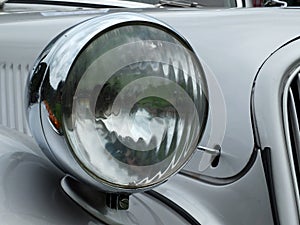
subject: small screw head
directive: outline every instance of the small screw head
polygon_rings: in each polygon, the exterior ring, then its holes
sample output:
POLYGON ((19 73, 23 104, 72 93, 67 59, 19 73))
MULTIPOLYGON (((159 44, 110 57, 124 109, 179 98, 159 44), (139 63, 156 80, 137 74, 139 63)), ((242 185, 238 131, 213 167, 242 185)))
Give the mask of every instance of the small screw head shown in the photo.
POLYGON ((122 197, 124 198, 120 199, 119 204, 120 209, 123 209, 124 210, 129 208, 129 198, 127 197, 122 197))

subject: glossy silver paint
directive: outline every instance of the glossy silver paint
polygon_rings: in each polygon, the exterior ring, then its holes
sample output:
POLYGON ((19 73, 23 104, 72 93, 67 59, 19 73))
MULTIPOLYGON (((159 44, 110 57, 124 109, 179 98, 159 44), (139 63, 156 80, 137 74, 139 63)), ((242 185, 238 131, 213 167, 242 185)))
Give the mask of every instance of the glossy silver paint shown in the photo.
MULTIPOLYGON (((261 65, 274 51, 287 42, 293 39, 299 35, 299 31, 293 27, 294 21, 299 19, 297 10, 285 9, 264 9, 235 10, 232 9, 223 11, 209 11, 198 14, 190 13, 190 18, 185 18, 186 14, 178 14, 176 18, 170 15, 165 17, 165 21, 170 24, 184 36, 186 37, 201 58, 213 71, 219 83, 225 99, 227 114, 226 129, 223 143, 221 143, 223 157, 220 158, 220 162, 217 168, 210 168, 203 173, 206 175, 216 177, 230 177, 239 173, 249 160, 254 146, 254 141, 251 121, 250 108, 250 98, 252 91, 253 81, 261 65), (199 26, 198 35, 193 35, 190 30, 196 22, 199 26), (282 16, 281 20, 277 20, 278 15, 282 16), (207 45, 206 41, 213 44, 207 45), (189 24, 185 26, 179 24, 189 24)), ((195 154, 188 167, 189 170, 196 172, 201 152, 195 154)), ((206 134, 209 138, 209 126, 204 135, 202 143, 205 147, 206 141, 206 134)))
MULTIPOLYGON (((39 148, 33 140, 28 136, 2 126, 0 128, 0 177, 0 214, 1 224, 10 225, 22 224, 27 225, 72 225, 76 224, 81 225, 98 225, 104 224, 88 213, 72 200, 61 188, 60 183, 64 175, 47 160, 41 156, 39 148)), ((156 200, 145 194, 132 195, 130 210, 126 211, 117 212, 117 210, 110 210, 104 207, 101 209, 111 217, 119 219, 125 224, 166 224, 170 223, 179 225, 188 223, 185 219, 173 210, 156 200)), ((94 196, 94 199, 100 199, 104 196, 94 196)))
POLYGON ((270 57, 264 64, 258 74, 254 88, 253 105, 255 118, 256 130, 258 136, 258 140, 262 149, 267 147, 271 148, 272 153, 271 158, 272 166, 272 170, 274 178, 274 190, 276 194, 276 199, 278 203, 278 212, 281 224, 295 224, 299 224, 299 188, 295 176, 295 169, 293 165, 293 159, 290 145, 287 138, 287 117, 285 108, 286 106, 287 89, 291 79, 298 73, 299 62, 300 56, 297 50, 300 45, 299 39, 291 43, 283 46, 270 57))
POLYGON ((15 131, 1 126, 0 137, 1 137, 0 154, 0 172, 1 176, 0 183, 0 212, 1 223, 6 224, 51 224, 101 224, 79 208, 76 204, 72 203, 59 187, 60 180, 63 174, 59 171, 47 160, 40 157, 40 149, 31 138, 26 135, 19 133, 15 131))
MULTIPOLYGON (((227 113, 226 128, 223 143, 216 143, 221 145, 223 157, 220 158, 220 163, 217 168, 210 168, 204 172, 205 175, 224 178, 233 176, 239 173, 249 160, 254 148, 254 141, 250 113, 250 98, 252 90, 252 83, 257 72, 263 61, 281 45, 297 36, 298 32, 292 25, 298 17, 297 9, 269 9, 265 12, 260 9, 238 10, 228 9, 230 10, 218 10, 200 11, 194 10, 188 11, 161 11, 157 10, 144 12, 149 15, 164 21, 171 26, 187 39, 200 57, 212 70, 219 84, 225 99, 227 113), (277 13, 282 15, 282 19, 275 24, 273 22, 277 17, 277 13), (236 85, 232 90, 229 80, 234 78, 236 85), (236 19, 242 23, 250 26, 235 24, 236 19), (259 15, 261 23, 253 22, 259 15), (261 42, 266 43, 259 48, 255 47, 261 42), (243 64, 243 71, 236 65, 243 64), (199 27, 196 36, 194 26, 199 27), (214 45, 207 45, 207 41, 211 41, 214 45), (224 58, 229 59, 224 64, 224 58), (283 31, 278 33, 278 29, 283 31), (240 54, 235 54, 236 50, 240 54), (236 105, 241 106, 236 109, 236 105), (242 134, 243 138, 239 138, 242 134)), ((0 23, 0 28, 4 31, 0 38, 1 52, 8 52, 1 56, 1 62, 29 63, 31 67, 41 51, 52 39, 66 28, 95 15, 102 15, 110 13, 102 10, 96 11, 92 10, 91 14, 82 15, 77 13, 63 12, 58 15, 54 12, 47 12, 30 14, 10 15, 4 15, 0 23), (32 35, 44 26, 49 27, 41 35, 32 35), (21 23, 8 23, 13 18, 23 21, 21 23), (23 30, 28 38, 21 40, 16 37, 23 36, 23 30), (10 40, 10 46, 4 44, 5 40, 10 40), (15 52, 19 52, 16 56, 15 52)), ((198 173, 199 160, 202 156, 202 152, 197 152, 186 169, 198 173)), ((210 120, 201 145, 205 147, 210 134, 210 120)))
MULTIPOLYGON (((286 144, 282 114, 282 95, 285 89, 281 82, 287 80, 289 66, 298 61, 299 56, 297 52, 298 44, 291 41, 300 36, 300 29, 296 26, 300 21, 300 9, 245 9, 231 10, 212 10, 206 11, 190 10, 166 11, 155 10, 142 12, 163 21, 171 26, 187 39, 202 60, 206 63, 216 76, 225 99, 228 114, 226 130, 219 164, 216 168, 212 167, 201 173, 197 170, 202 153, 196 153, 190 163, 186 168, 193 176, 189 178, 180 174, 175 176, 156 190, 181 206, 203 224, 273 224, 270 194, 260 153, 267 147, 271 148, 272 169, 274 177, 274 186, 277 205, 278 215, 282 224, 299 224, 298 199, 289 150, 286 144), (251 103, 253 107, 251 115, 251 103), (251 120, 252 115, 255 121, 251 120)), ((0 29, 4 31, 0 36, 0 63, 12 62, 17 63, 24 62, 32 64, 44 46, 63 30, 91 16, 102 15, 111 12, 102 10, 90 14, 82 15, 60 12, 59 16, 53 12, 36 13, 15 15, 9 14, 0 16, 0 29), (45 25, 48 29, 38 36, 33 34, 41 30, 45 25), (16 37, 25 36, 24 32, 30 36, 21 40, 16 37), (23 21, 18 23, 12 21, 23 21)), ((68 223, 68 219, 61 217, 51 222, 58 224, 68 223)), ((209 125, 202 143, 204 144, 210 134, 209 125)), ((45 214, 49 217, 52 211, 38 211, 39 216, 45 214)), ((18 198, 18 204, 26 204, 26 199, 18 198)), ((9 144, 14 146, 17 144, 10 139, 9 144)), ((8 182, 4 180, 0 187, 4 186, 8 182)), ((90 217, 82 215, 82 221, 90 217)), ((72 204, 65 207, 72 210, 72 204)), ((10 152, 16 147, 8 147, 10 152)), ((34 194, 26 193, 34 199, 34 194)), ((1 143, 6 139, 1 138, 1 143)))
POLYGON ((267 186, 264 176, 263 166, 261 160, 261 152, 258 150, 257 160, 248 172, 247 175, 232 183, 217 185, 206 183, 200 183, 195 179, 181 175, 177 175, 171 179, 165 184, 156 188, 158 192, 166 196, 185 209, 202 224, 216 225, 249 224, 270 225, 274 224, 270 207, 267 186))

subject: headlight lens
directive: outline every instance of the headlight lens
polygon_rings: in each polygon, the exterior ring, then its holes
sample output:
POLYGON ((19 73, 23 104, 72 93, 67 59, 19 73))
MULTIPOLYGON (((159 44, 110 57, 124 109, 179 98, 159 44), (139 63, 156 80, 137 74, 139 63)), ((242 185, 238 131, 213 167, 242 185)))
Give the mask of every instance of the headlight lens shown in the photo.
MULTIPOLYGON (((49 113, 49 121, 64 137, 74 158, 83 170, 94 179, 109 186, 125 189, 133 189, 149 187, 162 182, 177 171, 183 166, 194 151, 199 141, 205 126, 208 108, 205 78, 200 64, 188 44, 171 30, 159 24, 138 21, 118 24, 96 34, 89 42, 84 45, 74 60, 66 77, 61 84, 56 84, 58 91, 54 95, 48 95, 46 108, 49 113)), ((52 83, 57 82, 57 77, 52 79, 52 83)))

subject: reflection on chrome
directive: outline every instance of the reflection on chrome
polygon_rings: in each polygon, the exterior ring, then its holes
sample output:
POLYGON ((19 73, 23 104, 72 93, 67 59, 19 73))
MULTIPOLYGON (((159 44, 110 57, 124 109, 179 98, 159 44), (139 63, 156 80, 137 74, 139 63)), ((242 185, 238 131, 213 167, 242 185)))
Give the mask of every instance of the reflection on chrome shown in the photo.
POLYGON ((30 94, 29 115, 40 115, 40 120, 38 124, 31 122, 33 130, 39 130, 34 134, 50 159, 66 172, 81 180, 101 189, 116 192, 137 192, 151 188, 161 183, 184 166, 197 147, 206 124, 208 112, 208 102, 206 78, 201 64, 188 43, 170 27, 149 17, 132 13, 120 13, 116 16, 111 14, 90 19, 69 29, 52 41, 42 54, 39 63, 31 76, 29 90, 30 94), (39 104, 35 109, 32 104, 39 104))

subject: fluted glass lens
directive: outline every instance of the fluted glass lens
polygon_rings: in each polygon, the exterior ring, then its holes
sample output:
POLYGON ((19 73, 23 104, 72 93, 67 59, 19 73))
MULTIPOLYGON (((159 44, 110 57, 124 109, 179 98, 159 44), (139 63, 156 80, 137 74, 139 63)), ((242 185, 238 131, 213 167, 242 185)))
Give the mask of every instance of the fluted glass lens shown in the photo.
POLYGON ((143 25, 131 25, 112 29, 94 39, 81 53, 74 64, 67 79, 63 95, 64 103, 63 117, 65 133, 74 155, 84 169, 95 178, 112 185, 127 188, 136 188, 149 186, 163 181, 183 166, 195 149, 205 125, 207 113, 207 99, 205 88, 204 75, 200 65, 196 58, 180 40, 173 35, 159 28, 143 25))

